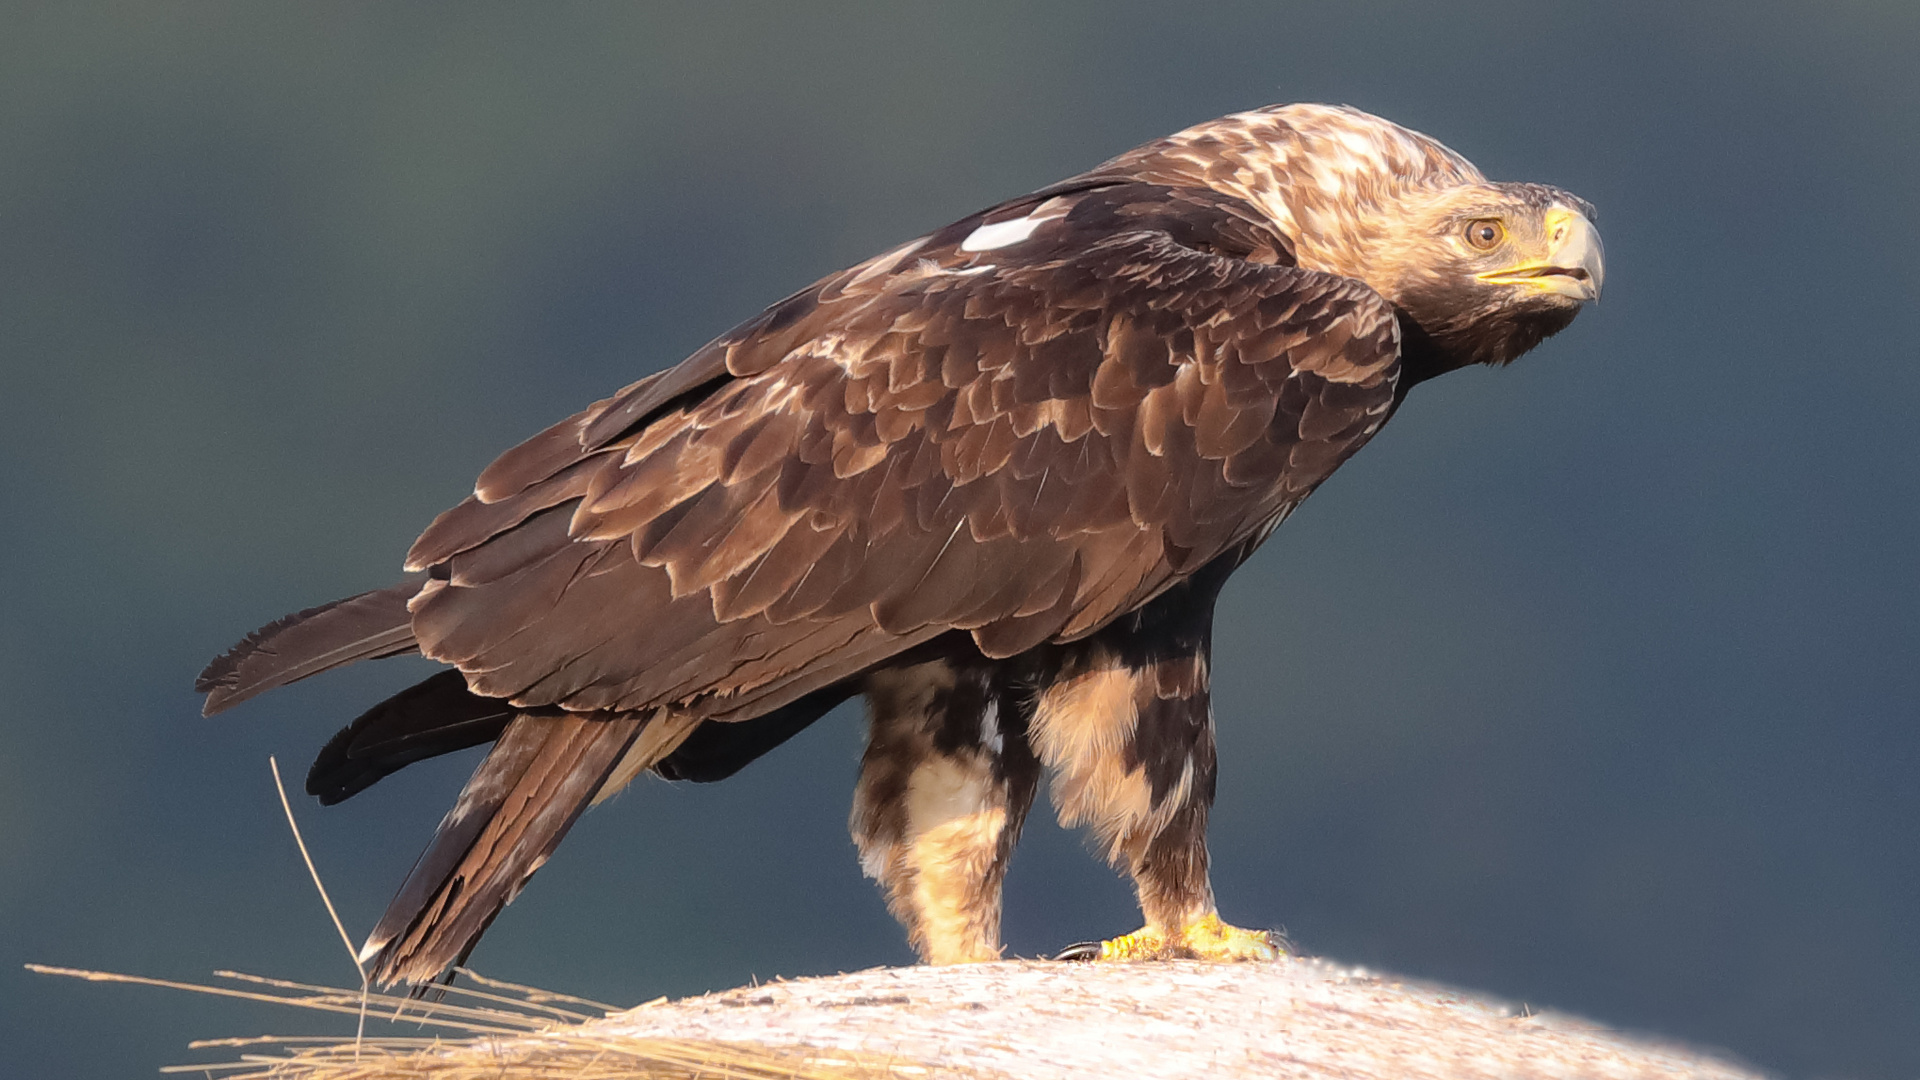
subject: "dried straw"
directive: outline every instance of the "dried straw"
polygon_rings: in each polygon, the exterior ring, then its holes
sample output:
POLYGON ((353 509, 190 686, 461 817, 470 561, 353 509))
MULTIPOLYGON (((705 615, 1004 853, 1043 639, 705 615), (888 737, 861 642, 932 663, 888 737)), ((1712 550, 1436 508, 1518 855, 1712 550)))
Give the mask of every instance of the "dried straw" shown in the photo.
MULTIPOLYGON (((231 1060, 165 1067, 162 1073, 200 1074, 220 1080, 635 1080, 884 1080, 928 1077, 929 1068, 846 1051, 699 1040, 641 1038, 604 1034, 586 1023, 613 1010, 584 999, 493 980, 461 968, 460 974, 484 988, 448 984, 441 1001, 370 992, 365 999, 371 1019, 442 1029, 459 1035, 394 1037, 262 1036, 200 1040, 189 1048, 242 1050, 231 1060)), ((215 986, 29 963, 29 971, 88 980, 161 987, 357 1016, 362 1009, 362 990, 320 986, 226 971, 214 976, 247 987, 215 986)))
POLYGON ((268 758, 274 784, 291 833, 326 911, 361 979, 358 989, 337 988, 216 970, 213 977, 251 987, 217 986, 37 964, 24 965, 35 973, 173 989, 357 1017, 354 1036, 260 1036, 203 1040, 189 1044, 190 1049, 278 1049, 277 1053, 244 1052, 231 1061, 164 1067, 162 1073, 197 1073, 220 1080, 544 1080, 863 1080, 927 1076, 928 1068, 843 1051, 702 1040, 654 1039, 599 1034, 586 1023, 614 1012, 613 1007, 577 997, 483 977, 463 967, 457 973, 480 988, 449 983, 435 988, 433 1000, 375 992, 301 835, 275 761, 268 758), (452 1036, 365 1037, 367 1019, 460 1033, 452 1036))

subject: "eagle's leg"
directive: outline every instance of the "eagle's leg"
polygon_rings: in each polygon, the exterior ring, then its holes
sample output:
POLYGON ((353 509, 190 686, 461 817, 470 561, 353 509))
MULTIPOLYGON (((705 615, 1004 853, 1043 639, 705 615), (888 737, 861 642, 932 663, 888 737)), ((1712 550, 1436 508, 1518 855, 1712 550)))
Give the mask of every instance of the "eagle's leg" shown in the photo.
POLYGON ((1183 588, 1170 591, 1131 619, 1113 626, 1072 649, 1037 696, 1031 727, 1033 747, 1052 774, 1051 790, 1063 825, 1088 825, 1110 862, 1130 871, 1146 923, 1140 930, 1099 944, 1099 959, 1267 960, 1278 954, 1271 935, 1230 926, 1218 917, 1210 882, 1205 830, 1214 795, 1217 763, 1209 699, 1210 593, 1183 588))
POLYGON ((865 873, 882 883, 891 910, 926 963, 953 963, 999 959, 1001 888, 1005 868, 1037 786, 1039 767, 1027 742, 1024 717, 1017 698, 997 666, 977 659, 925 663, 870 673, 865 686, 870 708, 870 737, 856 791, 851 826, 865 873))

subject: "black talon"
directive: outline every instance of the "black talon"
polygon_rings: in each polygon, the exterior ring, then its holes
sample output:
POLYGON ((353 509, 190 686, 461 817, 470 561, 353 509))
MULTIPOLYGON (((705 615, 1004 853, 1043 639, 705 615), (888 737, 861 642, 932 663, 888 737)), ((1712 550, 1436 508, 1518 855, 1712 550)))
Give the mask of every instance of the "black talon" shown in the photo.
POLYGON ((1069 946, 1051 958, 1056 961, 1082 962, 1096 960, 1101 956, 1102 943, 1098 941, 1076 943, 1069 946))

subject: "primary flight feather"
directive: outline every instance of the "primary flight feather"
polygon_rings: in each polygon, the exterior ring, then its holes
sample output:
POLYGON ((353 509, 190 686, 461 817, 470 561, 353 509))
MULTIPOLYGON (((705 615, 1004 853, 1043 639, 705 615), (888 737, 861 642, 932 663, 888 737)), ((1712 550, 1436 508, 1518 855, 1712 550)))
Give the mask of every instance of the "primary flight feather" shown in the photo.
POLYGON ((1228 116, 1135 149, 1077 177, 964 218, 797 292, 692 355, 508 450, 413 545, 404 583, 289 616, 251 635, 201 674, 208 714, 339 664, 415 650, 452 668, 375 706, 329 741, 309 775, 308 791, 336 803, 413 761, 484 743, 494 744, 365 945, 375 980, 426 982, 461 960, 588 805, 648 770, 673 780, 722 780, 856 693, 867 697, 871 727, 851 823, 862 861, 925 960, 951 962, 998 957, 1001 874, 1044 771, 1063 822, 1089 825, 1104 853, 1135 879, 1146 925, 1093 951, 1104 958, 1273 956, 1270 941, 1217 918, 1204 835, 1216 775, 1207 670, 1213 600, 1229 575, 1305 497, 1383 426, 1416 383, 1468 364, 1506 364, 1565 326, 1602 287, 1603 255, 1588 203, 1547 185, 1493 183, 1439 142, 1351 108, 1291 104, 1228 116))

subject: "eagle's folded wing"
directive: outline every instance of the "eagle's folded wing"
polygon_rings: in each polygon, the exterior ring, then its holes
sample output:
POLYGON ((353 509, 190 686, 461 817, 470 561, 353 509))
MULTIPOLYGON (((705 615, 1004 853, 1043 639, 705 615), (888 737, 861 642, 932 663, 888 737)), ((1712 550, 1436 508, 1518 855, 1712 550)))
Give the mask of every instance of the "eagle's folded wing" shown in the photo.
POLYGON ((539 435, 488 468, 476 496, 442 516, 417 543, 411 561, 433 572, 411 609, 422 652, 463 670, 476 691, 525 705, 630 711, 668 703, 717 720, 763 713, 949 630, 968 630, 985 653, 999 657, 1090 632, 1218 557, 1256 539, 1373 434, 1394 404, 1399 338, 1391 305, 1358 281, 1290 266, 1282 243, 1260 246, 1248 214, 1220 197, 1130 183, 1026 200, 964 221, 800 292, 688 360, 539 435))

